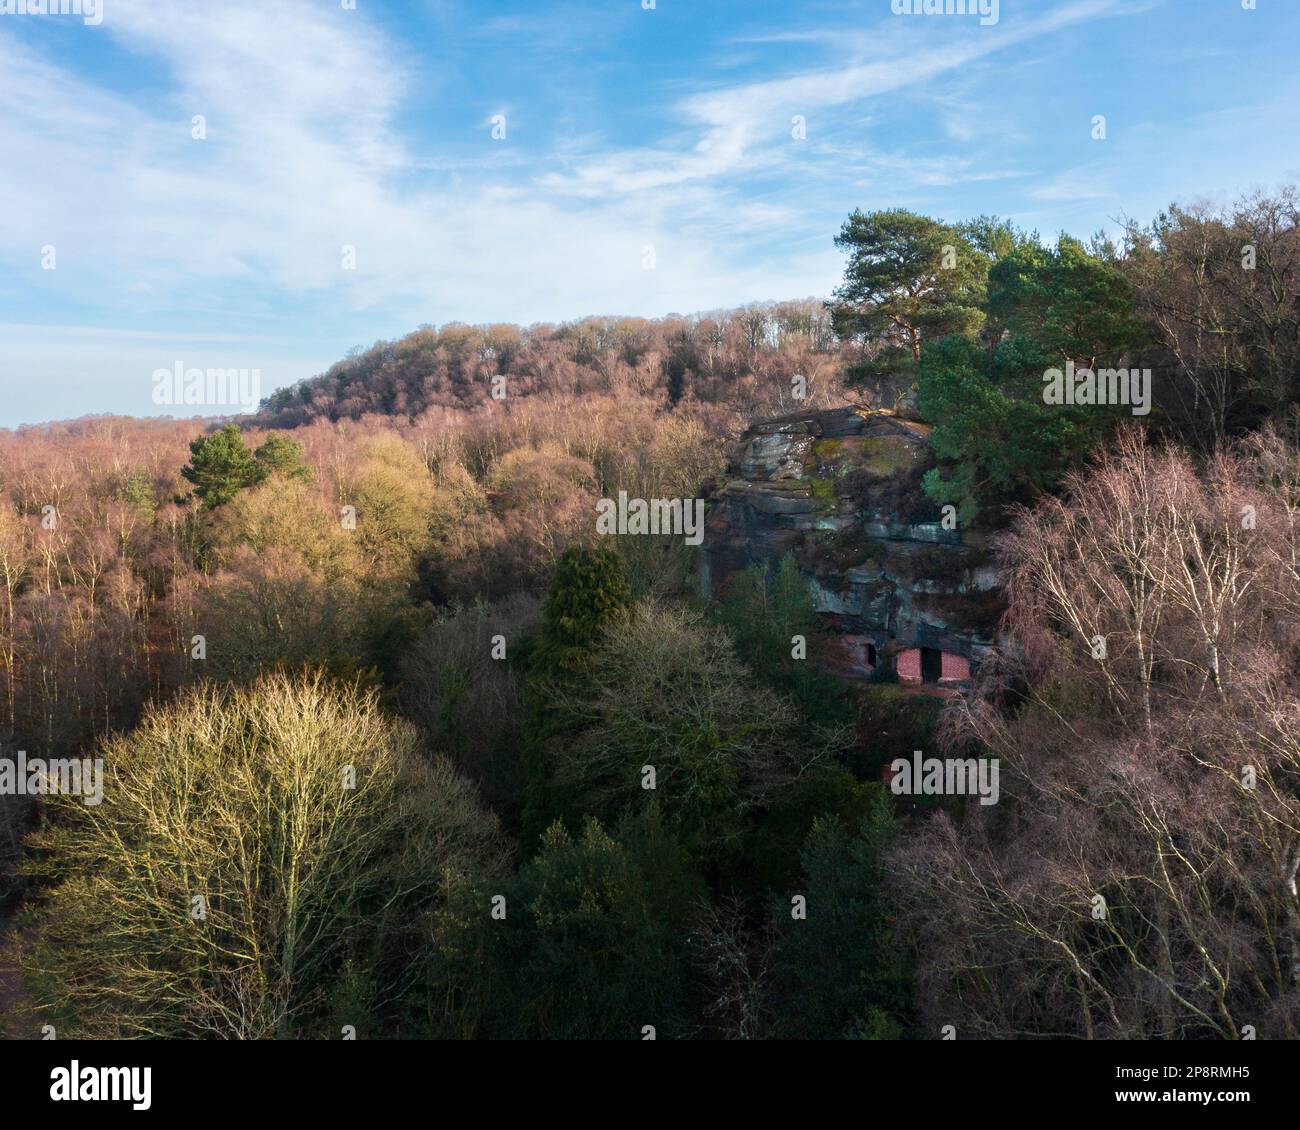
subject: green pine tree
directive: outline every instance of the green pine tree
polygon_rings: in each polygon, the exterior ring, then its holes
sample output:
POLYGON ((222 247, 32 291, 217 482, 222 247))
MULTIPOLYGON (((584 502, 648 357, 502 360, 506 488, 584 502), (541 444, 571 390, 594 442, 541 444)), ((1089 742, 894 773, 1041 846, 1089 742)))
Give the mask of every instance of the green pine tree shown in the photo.
POLYGON ((801 851, 804 874, 802 890, 807 900, 805 919, 792 919, 789 902, 779 903, 775 912, 778 932, 774 977, 778 1036, 795 1039, 888 1038, 897 1036, 911 1004, 907 963, 899 947, 885 898, 884 863, 895 832, 891 796, 877 784, 872 804, 856 833, 840 817, 818 818, 801 851))
POLYGON ((585 663, 604 630, 627 619, 634 604, 622 558, 609 546, 570 546, 557 561, 547 602, 544 607, 541 635, 526 681, 523 762, 526 778, 520 845, 525 852, 535 849, 544 830, 563 813, 557 809, 546 752, 547 743, 560 739, 573 721, 555 708, 553 688, 557 682, 569 686, 591 677, 585 663))
POLYGON ((199 437, 190 444, 191 460, 181 471, 182 476, 192 484, 205 509, 210 510, 229 502, 239 490, 255 485, 265 478, 267 471, 246 445, 239 427, 231 422, 213 435, 199 437))

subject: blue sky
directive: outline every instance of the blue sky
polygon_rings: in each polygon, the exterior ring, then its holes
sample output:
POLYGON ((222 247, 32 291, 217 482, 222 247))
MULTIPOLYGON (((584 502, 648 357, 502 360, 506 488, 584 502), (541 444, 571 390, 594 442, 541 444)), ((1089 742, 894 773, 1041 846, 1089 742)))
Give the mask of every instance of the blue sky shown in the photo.
POLYGON ((890 0, 659 0, 647 11, 640 0, 357 0, 354 11, 333 0, 105 0, 98 26, 74 15, 8 14, 21 0, 0 1, 0 427, 102 412, 192 414, 154 404, 152 373, 175 366, 260 369, 263 393, 324 369, 352 346, 401 335, 423 323, 560 321, 591 314, 663 315, 830 293, 843 265, 831 239, 849 210, 902 206, 951 220, 994 212, 1046 233, 1092 234, 1125 213, 1146 221, 1171 201, 1218 200, 1300 178, 1300 2, 1264 0, 1244 11, 1239 0, 1001 0, 996 25, 965 15, 895 15, 890 0), (1091 138, 1095 114, 1107 117, 1105 141, 1091 138), (206 118, 207 139, 193 139, 193 116, 206 118), (794 116, 806 119, 806 139, 791 136, 794 116), (343 269, 343 246, 355 248, 355 269, 343 269), (492 137, 495 115, 505 115, 505 138, 492 137))

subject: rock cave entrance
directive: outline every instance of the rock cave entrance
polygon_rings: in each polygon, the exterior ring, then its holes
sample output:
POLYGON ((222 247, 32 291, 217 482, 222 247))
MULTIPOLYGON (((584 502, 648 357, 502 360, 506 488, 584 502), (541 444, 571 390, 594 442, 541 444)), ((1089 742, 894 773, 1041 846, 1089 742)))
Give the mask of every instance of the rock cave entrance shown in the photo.
POLYGON ((900 651, 897 661, 897 670, 900 681, 927 684, 950 684, 964 682, 970 678, 970 664, 966 658, 956 653, 928 647, 915 647, 900 651))

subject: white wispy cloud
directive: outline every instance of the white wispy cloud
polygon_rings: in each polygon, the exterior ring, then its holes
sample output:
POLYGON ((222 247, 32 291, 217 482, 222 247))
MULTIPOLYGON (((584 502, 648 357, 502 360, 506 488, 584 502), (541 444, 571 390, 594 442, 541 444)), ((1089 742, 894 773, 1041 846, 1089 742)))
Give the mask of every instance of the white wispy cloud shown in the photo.
MULTIPOLYGON (((480 89, 461 99, 467 135, 481 137, 481 152, 411 131, 402 114, 416 93, 427 99, 445 77, 365 13, 305 0, 231 0, 209 5, 179 0, 113 0, 101 29, 77 29, 76 36, 103 36, 138 63, 146 82, 122 82, 120 72, 83 65, 0 21, 0 197, 23 205, 0 210, 0 256, 18 285, 38 291, 52 323, 46 353, 27 348, 0 359, 0 381, 58 368, 61 349, 70 373, 87 362, 87 340, 58 330, 80 311, 88 325, 188 327, 215 365, 230 365, 214 335, 233 324, 246 331, 240 357, 276 352, 285 365, 309 363, 314 342, 398 332, 422 322, 458 319, 531 321, 609 312, 653 314, 733 305, 747 300, 829 293, 842 263, 830 240, 835 219, 856 205, 898 204, 1026 173, 1008 148, 987 152, 980 143, 1016 130, 1008 115, 962 116, 1001 51, 1125 9, 1122 0, 1081 0, 1024 10, 1005 5, 997 28, 890 17, 847 31, 811 27, 748 37, 772 78, 729 82, 717 68, 657 89, 674 91, 632 144, 610 143, 625 134, 593 112, 551 138, 520 128, 520 114, 539 114, 515 92, 480 89), (902 111, 927 113, 945 144, 908 145, 891 125, 902 111), (511 139, 493 143, 486 116, 504 106, 511 139), (42 245, 58 247, 59 271, 42 274, 35 265, 42 245), (807 143, 789 136, 796 113, 808 121, 807 143), (208 140, 191 140, 192 116, 206 118, 208 140), (779 40, 801 44, 798 65, 784 58, 779 40), (342 270, 343 246, 356 248, 357 270, 342 270), (647 245, 655 249, 656 269, 641 266, 647 245)), ((137 383, 184 343, 99 336, 101 372, 137 383)), ((1035 187, 1039 201, 1070 200, 1079 187, 1064 173, 1035 187)), ((525 35, 526 24, 475 25, 476 36, 525 35)))
POLYGON ((592 197, 631 193, 725 175, 744 168, 747 172, 790 159, 787 144, 793 116, 809 117, 925 85, 1012 46, 1114 10, 1120 0, 1077 0, 1035 18, 977 30, 977 35, 950 36, 946 25, 902 19, 874 38, 850 35, 842 38, 864 57, 833 67, 691 95, 677 103, 676 112, 696 127, 698 137, 686 148, 649 147, 602 155, 581 164, 570 173, 552 173, 541 181, 550 190, 592 197), (779 138, 782 149, 772 146, 779 138))

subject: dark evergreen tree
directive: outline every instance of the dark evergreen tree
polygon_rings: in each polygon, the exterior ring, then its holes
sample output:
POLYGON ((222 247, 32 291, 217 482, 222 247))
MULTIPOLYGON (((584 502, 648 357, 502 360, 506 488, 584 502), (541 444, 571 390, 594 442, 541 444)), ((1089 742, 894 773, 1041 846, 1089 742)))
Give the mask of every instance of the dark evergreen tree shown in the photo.
POLYGON ((903 209, 867 213, 853 212, 834 241, 850 254, 843 283, 835 294, 835 327, 841 335, 860 335, 873 352, 873 359, 856 374, 860 380, 878 372, 914 372, 922 357, 922 342, 953 334, 975 335, 983 324, 984 287, 989 263, 988 254, 974 245, 960 229, 903 209))
POLYGON ((871 808, 855 832, 837 816, 816 820, 801 853, 805 879, 798 893, 806 897, 806 918, 793 919, 789 899, 779 902, 774 913, 779 937, 774 962, 774 1034, 791 1039, 891 1038, 900 1035, 907 1018, 910 996, 907 962, 895 936, 891 914, 884 896, 884 859, 895 832, 890 794, 877 784, 871 808))
POLYGON ((590 677, 585 662, 604 630, 627 619, 634 604, 622 558, 610 546, 571 545, 558 559, 544 610, 539 645, 534 653, 525 686, 526 713, 523 758, 526 781, 521 834, 522 848, 526 853, 536 847, 543 831, 562 813, 556 805, 545 747, 572 726, 572 719, 554 706, 556 685, 572 688, 590 677))
POLYGON ((792 554, 787 554, 777 563, 757 563, 730 579, 723 594, 718 615, 735 640, 737 656, 761 679, 792 697, 807 717, 820 722, 848 721, 850 714, 841 685, 821 668, 826 640, 808 585, 792 554))
POLYGON ((239 427, 231 422, 212 435, 199 437, 190 444, 191 461, 181 469, 181 475, 195 487, 194 493, 201 501, 205 509, 211 510, 230 501, 238 491, 261 482, 268 472, 246 445, 239 427))
POLYGON ((689 912, 703 892, 682 851, 652 812, 635 827, 628 823, 613 836, 592 819, 577 838, 557 822, 546 831, 538 853, 510 880, 464 884, 435 918, 431 988, 440 1036, 511 1039, 643 1039, 646 1024, 659 1036, 687 1035, 687 941, 689 912))

